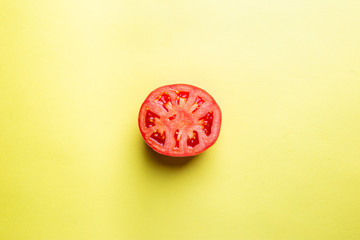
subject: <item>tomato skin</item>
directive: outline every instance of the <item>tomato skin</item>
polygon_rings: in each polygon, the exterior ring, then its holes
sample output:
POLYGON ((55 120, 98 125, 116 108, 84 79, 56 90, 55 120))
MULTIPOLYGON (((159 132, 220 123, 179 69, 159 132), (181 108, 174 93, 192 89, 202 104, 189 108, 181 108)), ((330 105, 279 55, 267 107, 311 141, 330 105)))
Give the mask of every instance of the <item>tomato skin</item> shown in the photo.
POLYGON ((192 85, 186 84, 173 84, 160 87, 152 91, 147 97, 140 108, 138 120, 138 125, 143 138, 150 147, 157 152, 164 155, 176 157, 184 157, 197 155, 209 148, 217 141, 220 132, 222 117, 220 108, 211 95, 202 89, 192 85))

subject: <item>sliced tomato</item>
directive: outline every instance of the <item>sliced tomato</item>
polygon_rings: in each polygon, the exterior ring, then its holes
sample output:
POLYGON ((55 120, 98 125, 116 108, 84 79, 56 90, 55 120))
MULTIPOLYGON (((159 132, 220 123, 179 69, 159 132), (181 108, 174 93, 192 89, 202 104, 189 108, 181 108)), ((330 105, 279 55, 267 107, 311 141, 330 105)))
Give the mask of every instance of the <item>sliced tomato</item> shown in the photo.
POLYGON ((218 105, 209 93, 197 87, 186 84, 175 84, 159 87, 150 93, 141 106, 138 119, 139 129, 146 143, 154 150, 161 154, 178 157, 191 156, 199 154, 214 144, 218 138, 221 125, 221 111, 218 105))

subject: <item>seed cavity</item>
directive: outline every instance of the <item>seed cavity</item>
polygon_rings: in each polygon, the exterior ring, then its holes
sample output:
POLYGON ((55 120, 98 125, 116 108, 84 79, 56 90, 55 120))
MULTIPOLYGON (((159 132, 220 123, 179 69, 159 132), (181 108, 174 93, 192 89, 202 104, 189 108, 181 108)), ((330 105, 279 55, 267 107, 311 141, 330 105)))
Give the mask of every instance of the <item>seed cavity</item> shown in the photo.
POLYGON ((152 127, 156 125, 155 123, 155 119, 157 118, 161 118, 158 115, 153 112, 149 110, 147 110, 145 118, 145 127, 148 128, 152 127))
POLYGON ((193 136, 188 138, 187 141, 187 143, 188 147, 193 148, 197 145, 199 144, 199 140, 197 131, 193 131, 193 136))
POLYGON ((200 97, 198 95, 194 103, 194 105, 195 109, 191 112, 193 113, 197 111, 197 109, 198 111, 200 107, 205 101, 200 97))
POLYGON ((176 102, 178 105, 183 106, 187 101, 189 97, 189 92, 181 91, 177 92, 177 94, 178 96, 176 102))
POLYGON ((203 130, 208 137, 211 133, 211 130, 213 122, 213 112, 211 111, 209 112, 204 116, 199 119, 200 120, 200 124, 202 125, 203 130))
POLYGON ((175 132, 174 136, 175 140, 175 147, 173 148, 179 148, 179 145, 181 136, 179 132, 179 130, 178 128, 175 132))
POLYGON ((157 142, 159 144, 163 146, 165 143, 166 135, 165 130, 162 134, 157 130, 155 130, 150 137, 151 138, 157 142))
POLYGON ((171 105, 171 99, 168 93, 166 91, 165 93, 157 97, 156 99, 163 107, 168 113, 169 110, 169 105, 171 105))
POLYGON ((170 121, 174 120, 176 118, 176 114, 175 114, 167 119, 171 120, 170 121))

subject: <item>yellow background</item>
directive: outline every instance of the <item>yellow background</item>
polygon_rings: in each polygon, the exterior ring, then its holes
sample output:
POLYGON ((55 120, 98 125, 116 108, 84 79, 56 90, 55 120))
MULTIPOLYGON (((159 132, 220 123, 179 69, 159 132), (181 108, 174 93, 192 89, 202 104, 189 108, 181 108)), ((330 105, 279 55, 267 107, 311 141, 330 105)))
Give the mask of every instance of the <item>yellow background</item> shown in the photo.
POLYGON ((0 240, 40 239, 53 240, 146 240, 225 239, 359 240, 360 234, 360 0, 295 0, 171 1, 167 0, 141 1, 90 0, 86 1, 60 1, 1 0, 0 5, 0 240), (179 165, 170 164, 171 159, 156 155, 145 146, 137 127, 137 116, 140 105, 149 92, 159 86, 178 82, 194 84, 210 92, 222 108, 223 124, 219 140, 213 147, 201 155, 179 165))

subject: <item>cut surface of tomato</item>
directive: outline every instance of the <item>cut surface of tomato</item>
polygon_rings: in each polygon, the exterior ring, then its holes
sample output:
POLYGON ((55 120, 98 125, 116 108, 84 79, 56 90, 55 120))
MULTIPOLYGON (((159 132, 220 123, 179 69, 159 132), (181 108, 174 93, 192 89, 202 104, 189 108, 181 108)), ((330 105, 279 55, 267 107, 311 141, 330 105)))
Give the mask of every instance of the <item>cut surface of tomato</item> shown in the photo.
POLYGON ((138 123, 140 131, 145 141, 152 149, 161 154, 177 157, 193 156, 202 152, 213 145, 218 138, 221 125, 221 111, 218 105, 209 93, 197 87, 186 84, 174 84, 160 87, 151 92, 145 100, 142 105, 139 112, 138 123))

